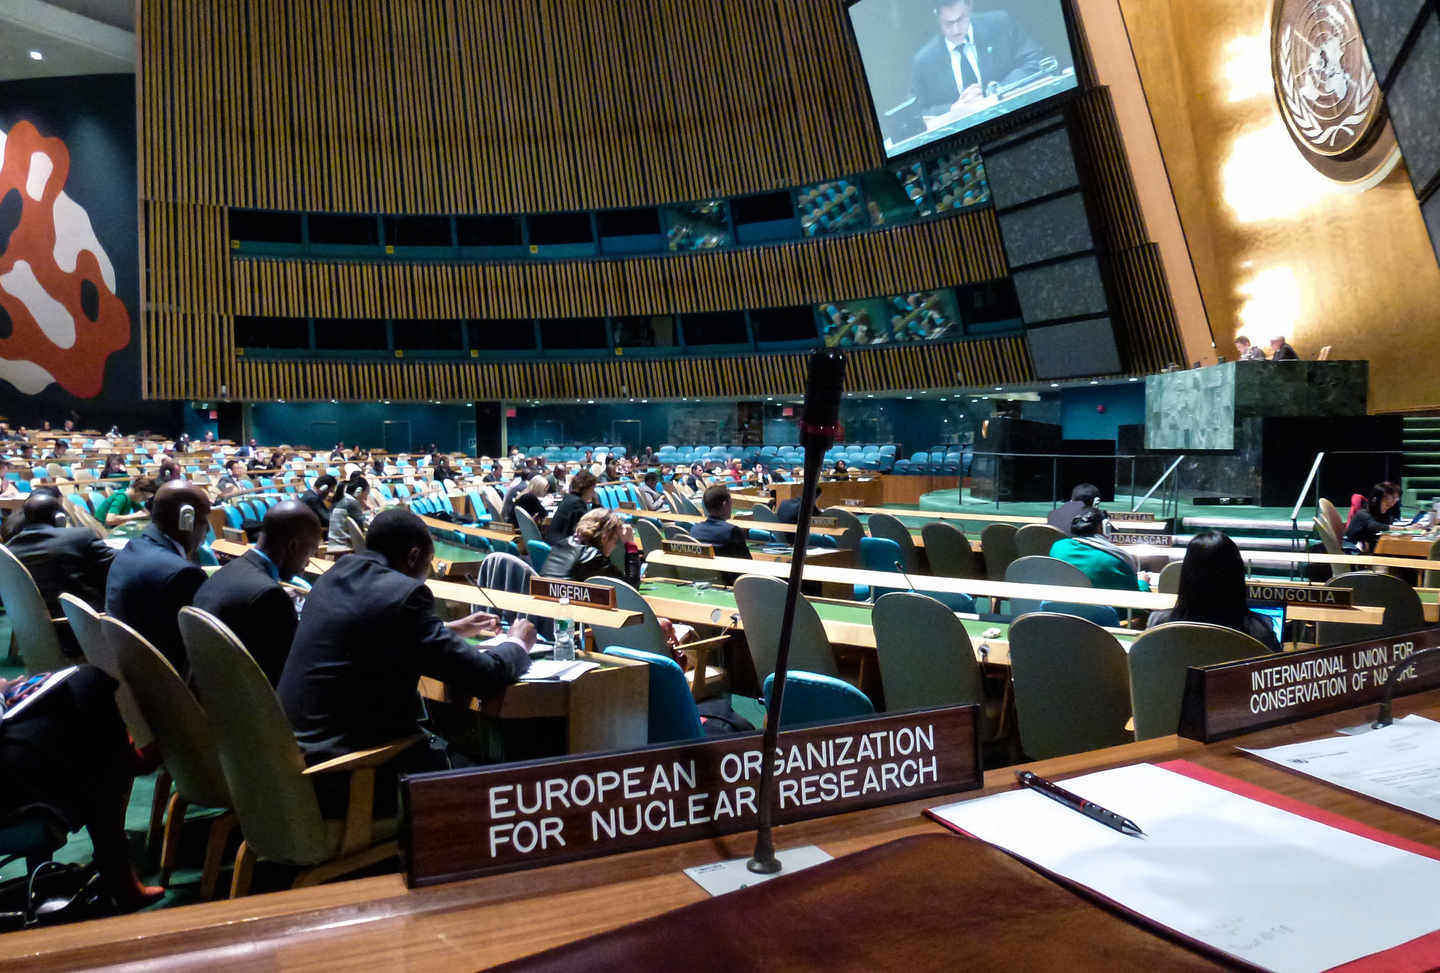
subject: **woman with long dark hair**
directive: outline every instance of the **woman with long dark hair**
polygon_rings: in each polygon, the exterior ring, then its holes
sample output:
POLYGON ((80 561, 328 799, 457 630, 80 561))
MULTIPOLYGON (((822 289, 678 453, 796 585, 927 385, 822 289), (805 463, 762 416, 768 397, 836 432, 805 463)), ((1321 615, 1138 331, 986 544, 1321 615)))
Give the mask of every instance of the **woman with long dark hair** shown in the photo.
POLYGON ((1394 490, 1392 484, 1380 483, 1373 486, 1366 496, 1365 505, 1354 513, 1344 535, 1345 542, 1366 553, 1372 552, 1379 537, 1395 519, 1392 513, 1398 502, 1398 491, 1394 490))
POLYGON ((1197 534, 1188 545, 1181 572, 1177 600, 1174 610, 1151 613, 1146 628, 1152 628, 1170 622, 1200 622, 1228 627, 1257 639, 1275 653, 1282 649, 1268 618, 1249 610, 1246 593, 1245 566, 1238 547, 1228 536, 1219 531, 1209 530, 1197 534))

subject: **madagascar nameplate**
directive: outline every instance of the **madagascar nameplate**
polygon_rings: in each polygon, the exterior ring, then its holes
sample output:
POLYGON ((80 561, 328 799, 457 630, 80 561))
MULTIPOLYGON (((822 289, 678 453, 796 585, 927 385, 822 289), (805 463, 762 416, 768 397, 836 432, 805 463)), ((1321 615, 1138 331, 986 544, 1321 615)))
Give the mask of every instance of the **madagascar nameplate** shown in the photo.
MULTIPOLYGON (((1379 701, 1391 667, 1419 650, 1440 645, 1440 627, 1390 638, 1281 654, 1188 670, 1179 735, 1207 742, 1300 719, 1323 715, 1379 701)), ((1417 667, 1396 683, 1396 696, 1440 687, 1440 671, 1417 667)))
POLYGON ((1249 582, 1247 586, 1247 600, 1253 603, 1266 604, 1291 604, 1333 607, 1350 607, 1353 603, 1353 593, 1351 589, 1268 582, 1249 582))
POLYGON ((532 576, 529 583, 530 596, 547 601, 559 601, 567 598, 571 604, 602 608, 614 608, 616 603, 615 589, 605 585, 594 585, 561 579, 555 579, 538 576, 532 576))
POLYGON ((1130 533, 1112 533, 1107 538, 1110 542, 1119 546, 1151 546, 1170 547, 1173 541, 1173 536, 1168 534, 1130 533))
MULTIPOLYGON (((739 832, 756 827, 763 757, 762 734, 754 733, 636 751, 401 777, 402 821, 400 840, 407 884, 412 887, 739 832)), ((776 759, 775 822, 784 823, 886 804, 975 789, 981 786, 977 706, 969 705, 781 732, 776 759)))
POLYGON ((662 540, 662 549, 664 553, 703 558, 715 558, 713 546, 696 542, 673 540, 662 540))

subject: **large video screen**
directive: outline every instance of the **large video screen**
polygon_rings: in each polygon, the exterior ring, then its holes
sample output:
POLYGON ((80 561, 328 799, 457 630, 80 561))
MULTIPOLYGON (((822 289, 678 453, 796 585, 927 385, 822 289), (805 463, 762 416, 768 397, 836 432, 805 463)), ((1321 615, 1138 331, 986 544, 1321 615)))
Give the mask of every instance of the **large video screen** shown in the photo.
POLYGON ((897 157, 1076 88, 1077 82, 1061 0, 858 0, 848 7, 888 159, 897 157))

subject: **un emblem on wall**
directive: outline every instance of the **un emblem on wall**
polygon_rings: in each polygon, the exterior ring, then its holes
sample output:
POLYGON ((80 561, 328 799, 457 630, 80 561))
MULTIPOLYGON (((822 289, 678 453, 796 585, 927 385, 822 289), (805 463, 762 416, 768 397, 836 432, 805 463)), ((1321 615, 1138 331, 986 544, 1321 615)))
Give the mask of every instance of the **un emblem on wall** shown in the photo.
POLYGON ((1385 108, 1383 94, 1371 63, 1350 0, 1275 0, 1271 13, 1271 62, 1278 107, 1296 147, 1314 168, 1332 181, 1359 189, 1368 189, 1389 174, 1401 156, 1385 108))

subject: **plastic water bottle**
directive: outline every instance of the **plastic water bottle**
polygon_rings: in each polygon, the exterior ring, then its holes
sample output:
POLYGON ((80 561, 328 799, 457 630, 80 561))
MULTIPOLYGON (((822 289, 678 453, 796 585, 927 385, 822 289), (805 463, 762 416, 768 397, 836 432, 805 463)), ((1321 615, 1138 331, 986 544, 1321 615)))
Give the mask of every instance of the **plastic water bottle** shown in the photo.
POLYGON ((575 624, 570 602, 568 597, 561 597, 559 604, 559 613, 557 618, 553 656, 554 660, 560 662, 569 662, 575 660, 575 624))

